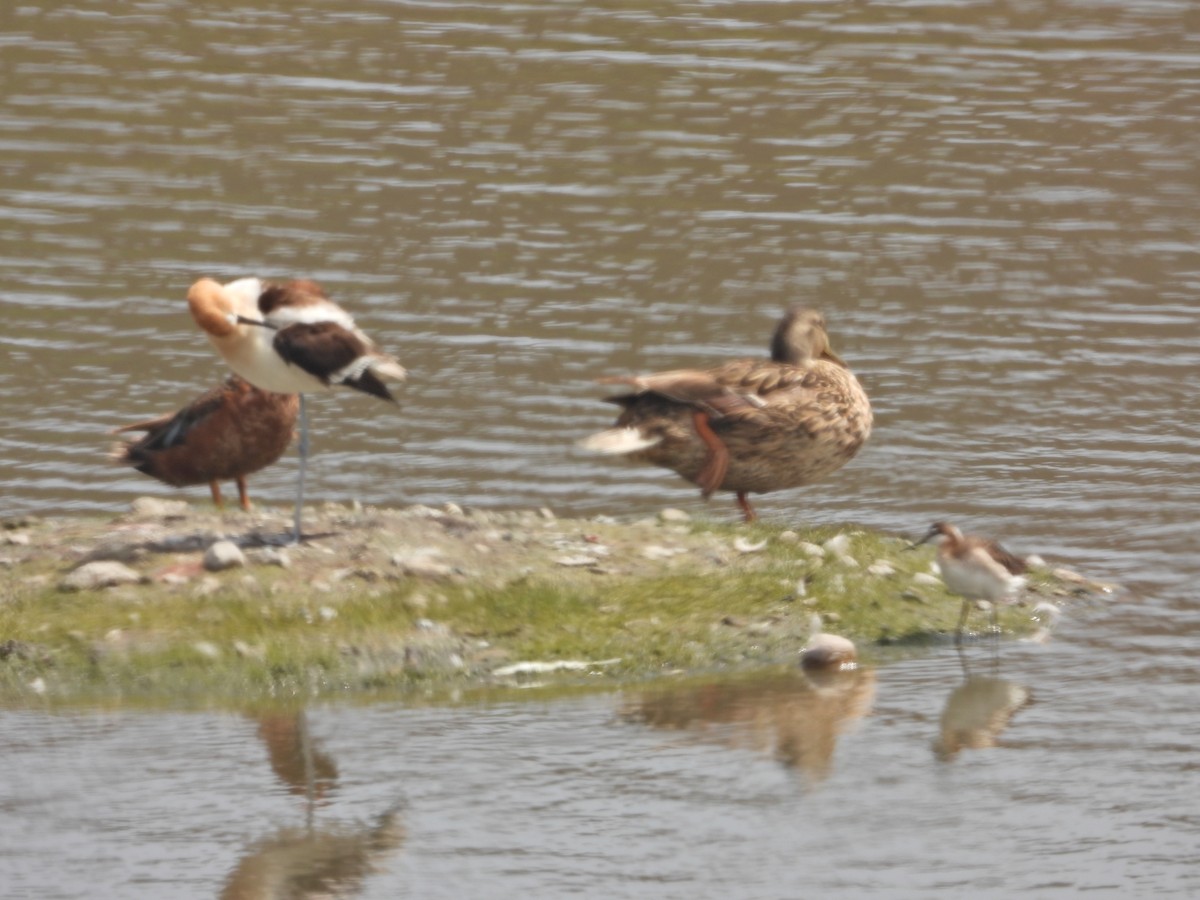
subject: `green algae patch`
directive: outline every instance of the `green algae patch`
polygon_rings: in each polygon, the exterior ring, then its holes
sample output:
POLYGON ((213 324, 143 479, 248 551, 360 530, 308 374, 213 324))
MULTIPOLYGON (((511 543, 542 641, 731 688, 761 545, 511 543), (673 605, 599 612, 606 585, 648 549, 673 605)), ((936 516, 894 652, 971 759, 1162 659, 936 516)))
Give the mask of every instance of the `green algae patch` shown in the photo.
MULTIPOLYGON (((419 508, 395 510, 326 507, 305 531, 316 536, 297 547, 273 546, 273 535, 286 529, 285 517, 222 516, 177 505, 171 515, 136 514, 109 522, 78 520, 29 522, 0 570, 0 699, 8 703, 154 700, 173 703, 284 701, 333 696, 457 690, 550 679, 615 684, 680 673, 738 670, 793 663, 819 614, 826 630, 853 638, 866 658, 880 645, 924 645, 946 640, 962 605, 930 572, 931 549, 907 552, 907 540, 851 526, 810 529, 692 522, 676 515, 630 522, 559 519, 546 511, 509 513, 419 508), (242 546, 242 561, 219 572, 204 569, 205 551, 221 538, 242 546), (110 586, 90 585, 84 576, 110 574, 110 586)), ((1001 610, 1004 631, 1025 634, 1036 626, 1027 607, 1001 610)), ((1061 579, 1047 577, 1037 589, 1046 594, 1061 590, 1061 579)))

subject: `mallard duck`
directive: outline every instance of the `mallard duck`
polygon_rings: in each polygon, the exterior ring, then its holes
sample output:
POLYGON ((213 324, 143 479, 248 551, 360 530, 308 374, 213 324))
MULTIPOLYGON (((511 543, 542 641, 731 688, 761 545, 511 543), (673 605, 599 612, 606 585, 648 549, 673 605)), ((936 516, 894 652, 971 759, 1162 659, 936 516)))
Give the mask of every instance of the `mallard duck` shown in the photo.
POLYGON ((706 370, 679 370, 647 375, 603 378, 602 383, 631 385, 633 392, 606 399, 623 408, 615 427, 581 440, 582 448, 667 467, 698 486, 706 500, 716 490, 733 491, 747 522, 757 517, 746 495, 797 487, 815 482, 840 468, 856 454, 870 435, 872 421, 870 402, 857 379, 830 347, 824 318, 816 311, 796 307, 783 317, 773 334, 770 359, 737 360, 706 370))
POLYGON ((963 604, 955 635, 956 644, 960 644, 971 607, 978 600, 985 600, 992 604, 991 609, 993 628, 998 629, 996 605, 1013 602, 1015 593, 1025 584, 1026 563, 992 540, 972 535, 965 535, 956 527, 946 522, 934 522, 921 540, 911 546, 914 548, 932 540, 938 541, 937 560, 944 582, 950 591, 963 597, 963 604))
POLYGON ((224 285, 205 277, 192 285, 186 298, 193 318, 233 370, 259 389, 300 394, 300 463, 292 540, 300 541, 305 471, 309 448, 304 393, 342 385, 395 403, 384 380, 405 381, 406 372, 396 359, 379 351, 342 308, 327 297, 319 285, 310 280, 295 280, 274 284, 248 277, 224 285))
POLYGON ((220 480, 234 479, 237 484, 241 509, 251 509, 245 477, 279 460, 292 440, 299 402, 297 395, 262 391, 238 376, 230 376, 224 383, 208 391, 177 412, 114 429, 114 433, 142 431, 147 433, 136 441, 118 444, 112 454, 115 460, 174 487, 208 483, 215 506, 222 507, 220 480))

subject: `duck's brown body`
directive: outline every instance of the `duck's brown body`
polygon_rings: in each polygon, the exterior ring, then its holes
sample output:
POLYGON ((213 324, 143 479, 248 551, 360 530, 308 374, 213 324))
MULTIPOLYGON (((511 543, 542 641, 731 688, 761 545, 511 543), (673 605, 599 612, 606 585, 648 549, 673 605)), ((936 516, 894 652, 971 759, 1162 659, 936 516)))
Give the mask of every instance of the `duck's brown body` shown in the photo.
POLYGON ((114 452, 115 459, 165 483, 177 487, 209 483, 215 504, 221 505, 219 481, 237 480, 242 509, 250 508, 244 477, 278 461, 292 441, 299 406, 297 395, 267 392, 254 387, 238 376, 231 376, 223 384, 206 392, 178 412, 120 428, 116 432, 145 431, 145 435, 136 441, 119 445, 114 452))
POLYGON ((614 428, 585 440, 583 446, 671 469, 700 487, 705 497, 717 490, 734 491, 748 520, 755 516, 745 495, 804 486, 824 478, 853 458, 871 434, 872 414, 869 399, 854 375, 830 349, 823 318, 813 311, 799 309, 789 312, 777 327, 770 359, 739 360, 706 370, 685 370, 603 380, 632 386, 636 392, 608 399, 623 408, 614 428))
MULTIPOLYGON (((734 394, 758 397, 761 407, 738 401, 709 417, 709 427, 728 449, 729 461, 724 477, 713 489, 743 493, 764 493, 806 485, 826 477, 854 457, 870 435, 872 420, 869 401, 854 375, 835 363, 819 359, 806 366, 786 366, 765 360, 736 362, 706 371, 705 376, 734 394)), ((675 400, 654 391, 611 398, 624 408, 616 423, 618 427, 634 427, 648 436, 661 438, 655 445, 629 454, 628 458, 668 468, 699 485, 711 451, 697 433, 692 417, 698 405, 675 400)))

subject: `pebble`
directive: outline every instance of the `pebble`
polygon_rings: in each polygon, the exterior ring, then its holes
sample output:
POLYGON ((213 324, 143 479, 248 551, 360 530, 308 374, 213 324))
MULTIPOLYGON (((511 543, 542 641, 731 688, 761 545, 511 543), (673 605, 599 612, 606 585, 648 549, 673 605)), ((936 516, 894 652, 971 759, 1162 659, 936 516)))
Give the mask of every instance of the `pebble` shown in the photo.
POLYGON ((803 541, 798 544, 798 549, 807 555, 814 559, 823 559, 825 555, 825 551, 823 547, 814 543, 803 541))
POLYGON ((275 565, 281 568, 286 569, 290 568, 292 564, 291 558, 286 549, 268 548, 264 548, 258 553, 258 558, 261 563, 267 565, 275 565))
POLYGON ((204 552, 203 565, 207 571, 214 572, 237 567, 245 566, 247 560, 239 547, 231 541, 222 540, 214 543, 204 552))
POLYGON ((193 591, 193 596, 200 598, 206 597, 218 592, 221 588, 221 581, 215 577, 210 575, 202 579, 196 586, 193 591))
POLYGON ((583 567, 596 565, 598 561, 597 557, 585 555, 579 555, 573 556, 558 557, 553 561, 557 564, 566 567, 583 567))
POLYGON ((745 538, 740 536, 734 539, 733 544, 734 549, 739 553, 746 554, 758 552, 764 549, 768 543, 767 539, 754 543, 749 541, 745 538))
POLYGON ((19 546, 30 546, 30 537, 28 533, 20 532, 16 532, 5 535, 5 542, 10 545, 19 546))
POLYGON ((837 635, 818 633, 812 636, 804 649, 800 652, 800 665, 807 671, 842 671, 856 668, 857 647, 848 639, 837 635))
POLYGON ((1031 568, 1042 568, 1046 567, 1046 563, 1043 557, 1036 554, 1032 554, 1025 557, 1024 561, 1027 566, 1031 568))
POLYGON ((195 651, 206 658, 212 660, 216 660, 220 658, 221 652, 217 645, 208 641, 195 641, 192 646, 195 651))
POLYGON ((62 590, 95 590, 119 585, 139 583, 142 575, 120 562, 105 560, 86 563, 68 574, 59 585, 62 590))
POLYGON ((235 640, 233 643, 233 649, 238 657, 262 661, 261 660, 265 659, 265 649, 260 645, 253 646, 241 640, 235 640))
POLYGON ((912 580, 913 584, 931 587, 939 587, 942 583, 940 579, 933 575, 928 573, 921 572, 913 575, 912 580))
POLYGON ((139 497, 131 502, 131 511, 135 516, 153 518, 177 518, 187 516, 189 509, 187 502, 183 500, 158 498, 154 497, 139 497))
POLYGON ((641 554, 644 558, 652 560, 659 560, 668 559, 680 554, 688 552, 685 549, 676 547, 667 547, 659 545, 647 545, 641 549, 641 554))
POLYGON ((889 577, 895 574, 895 569, 890 563, 883 561, 878 561, 868 566, 867 571, 870 574, 877 577, 889 577))
POLYGON ((663 522, 674 523, 687 522, 691 520, 691 516, 686 511, 675 508, 663 508, 658 515, 659 519, 663 522))
POLYGON ((798 533, 790 530, 785 530, 778 535, 778 540, 782 543, 790 543, 788 544, 798 543, 800 539, 798 533))
POLYGON ((421 578, 446 578, 454 574, 453 567, 434 558, 439 552, 431 548, 404 554, 395 554, 392 558, 392 564, 400 568, 406 576, 421 578))
POLYGON ((849 548, 850 542, 849 534, 841 533, 826 541, 822 545, 824 552, 834 556, 844 556, 849 548))

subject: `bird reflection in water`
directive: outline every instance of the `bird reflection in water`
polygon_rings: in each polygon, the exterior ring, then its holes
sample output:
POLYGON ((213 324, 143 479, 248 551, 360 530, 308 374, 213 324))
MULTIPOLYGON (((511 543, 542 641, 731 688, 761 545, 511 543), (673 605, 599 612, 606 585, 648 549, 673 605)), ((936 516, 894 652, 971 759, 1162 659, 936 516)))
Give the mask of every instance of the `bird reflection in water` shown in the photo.
POLYGON ((331 756, 314 745, 304 711, 292 714, 267 714, 258 717, 258 734, 265 744, 271 769, 290 793, 305 797, 305 826, 284 828, 254 843, 229 876, 220 895, 225 900, 275 900, 341 896, 357 893, 366 878, 402 845, 406 834, 399 818, 399 805, 394 805, 369 823, 318 828, 314 822, 317 804, 336 790, 339 770, 331 756))
POLYGON ((1032 692, 1029 688, 997 676, 998 663, 993 659, 991 676, 971 673, 966 657, 960 651, 959 655, 965 679, 948 696, 940 720, 939 736, 933 742, 934 756, 943 761, 953 760, 963 749, 984 749, 1000 745, 1000 738, 1016 713, 1033 702, 1032 692))
POLYGON ((809 786, 815 786, 830 775, 838 737, 872 709, 875 692, 875 671, 859 668, 813 676, 793 671, 745 680, 730 680, 648 691, 626 704, 620 712, 622 719, 666 731, 683 732, 733 748, 748 748, 770 756, 802 775, 809 786))

